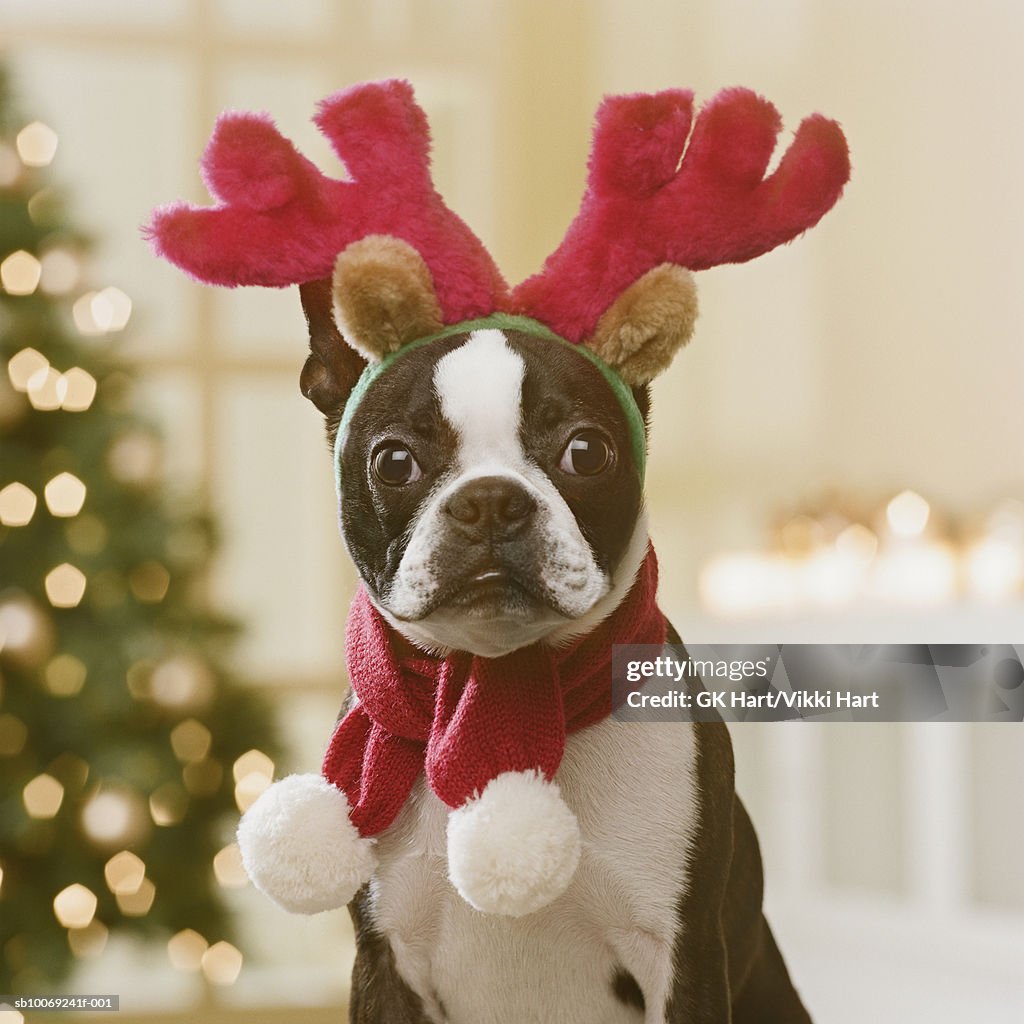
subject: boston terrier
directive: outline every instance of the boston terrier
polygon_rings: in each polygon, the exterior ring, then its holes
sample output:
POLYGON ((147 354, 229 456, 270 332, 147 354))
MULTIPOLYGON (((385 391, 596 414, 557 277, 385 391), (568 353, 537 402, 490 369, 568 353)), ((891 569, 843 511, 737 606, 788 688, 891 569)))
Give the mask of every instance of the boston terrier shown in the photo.
POLYGON ((811 228, 836 202, 851 172, 840 126, 817 114, 805 119, 774 170, 767 169, 782 122, 772 104, 746 89, 725 89, 694 116, 689 90, 609 97, 598 110, 586 192, 578 215, 540 272, 510 290, 485 247, 444 203, 430 180, 428 123, 407 82, 358 84, 323 101, 315 120, 347 167, 344 180, 325 176, 261 115, 234 113, 221 117, 202 162, 214 207, 175 203, 158 210, 147 232, 159 253, 207 284, 299 286, 312 348, 301 375, 301 391, 324 413, 335 463, 342 537, 362 579, 348 618, 345 655, 352 687, 319 774, 286 778, 270 786, 244 814, 237 834, 244 864, 255 884, 288 910, 315 912, 348 904, 357 938, 349 1019, 358 1024, 806 1024, 809 1020, 762 913, 762 868, 754 830, 735 792, 730 738, 722 721, 626 722, 612 716, 611 650, 617 643, 678 644, 680 639, 656 606, 657 568, 643 502, 650 383, 689 339, 697 311, 691 270, 752 259, 811 228))
MULTIPOLYGON (((722 722, 630 723, 607 717, 568 736, 555 780, 581 831, 579 862, 564 892, 550 903, 521 917, 484 914, 459 894, 449 877, 446 832, 451 811, 419 777, 395 822, 376 839, 376 871, 350 903, 357 948, 349 1013, 356 1024, 556 1024, 716 1022, 809 1022, 762 911, 762 868, 755 832, 736 793, 730 737, 722 722)), ((650 549, 638 448, 628 405, 584 349, 555 342, 508 317, 508 325, 460 329, 419 345, 383 369, 348 416, 328 412, 328 429, 341 489, 340 521, 343 539, 373 602, 408 651, 465 651, 489 660, 538 642, 556 647, 597 629, 625 599, 650 549)), ((394 313, 352 309, 351 294, 365 291, 359 244, 341 261, 335 276, 334 317, 365 354, 375 347, 364 337, 394 313)), ((303 295, 315 351, 336 351, 343 342, 309 287, 303 295)), ((646 436, 648 387, 629 388, 646 436)), ((690 292, 673 328, 688 335, 695 311, 690 292)), ((676 645, 680 638, 669 625, 665 639, 676 645)))

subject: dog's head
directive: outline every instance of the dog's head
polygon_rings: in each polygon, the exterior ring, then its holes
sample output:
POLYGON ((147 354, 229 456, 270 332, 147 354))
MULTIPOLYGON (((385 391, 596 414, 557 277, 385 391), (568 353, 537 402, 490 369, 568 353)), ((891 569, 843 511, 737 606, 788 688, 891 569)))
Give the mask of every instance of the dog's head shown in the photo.
POLYGON ((414 249, 392 238, 371 238, 350 247, 338 260, 332 284, 332 311, 307 300, 314 351, 303 389, 326 412, 336 461, 342 535, 375 604, 405 636, 430 649, 460 649, 495 657, 545 637, 557 640, 585 631, 615 608, 628 590, 647 548, 642 492, 649 380, 689 336, 697 310, 692 278, 680 268, 660 268, 633 287, 608 311, 587 346, 570 345, 534 321, 499 315, 443 329, 427 271, 414 249), (318 339, 336 358, 343 347, 361 363, 331 371, 317 354, 318 339), (345 390, 361 364, 356 385, 345 390))
POLYGON ((806 118, 773 171, 766 173, 782 121, 772 105, 747 89, 726 89, 694 116, 691 91, 678 89, 606 98, 597 112, 587 185, 579 212, 541 271, 510 290, 483 244, 444 203, 430 179, 428 122, 405 81, 355 85, 324 100, 314 119, 347 167, 344 180, 324 176, 263 115, 223 115, 203 156, 203 174, 217 203, 203 209, 177 202, 157 211, 147 231, 160 254, 210 284, 300 285, 313 350, 302 373, 302 390, 327 416, 336 451, 343 535, 375 603, 402 632, 422 645, 497 655, 544 637, 557 640, 601 619, 624 595, 646 549, 641 493, 647 384, 689 337, 696 311, 690 271, 751 259, 798 236, 832 208, 849 176, 849 157, 840 126, 817 115, 806 118), (527 312, 533 321, 464 324, 497 309, 527 312))

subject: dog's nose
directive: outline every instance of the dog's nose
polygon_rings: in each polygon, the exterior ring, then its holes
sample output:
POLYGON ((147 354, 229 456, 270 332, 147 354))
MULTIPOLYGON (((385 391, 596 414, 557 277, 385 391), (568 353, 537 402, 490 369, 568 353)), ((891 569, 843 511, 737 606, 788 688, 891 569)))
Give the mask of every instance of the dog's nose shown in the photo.
POLYGON ((446 513, 457 522, 465 533, 474 536, 506 534, 525 524, 529 520, 536 508, 533 498, 520 486, 513 481, 502 477, 481 477, 462 486, 451 496, 445 507, 446 513))

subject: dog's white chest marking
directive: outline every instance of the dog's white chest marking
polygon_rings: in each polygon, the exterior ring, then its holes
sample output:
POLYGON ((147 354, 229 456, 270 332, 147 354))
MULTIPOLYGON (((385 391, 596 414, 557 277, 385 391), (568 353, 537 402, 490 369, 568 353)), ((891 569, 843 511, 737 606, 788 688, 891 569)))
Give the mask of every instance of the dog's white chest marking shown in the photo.
POLYGON ((610 719, 570 736, 557 780, 565 800, 579 820, 584 845, 581 862, 569 889, 549 907, 518 919, 483 915, 465 903, 452 887, 446 875, 446 807, 420 783, 395 824, 378 842, 380 865, 371 887, 373 924, 390 940, 401 976, 420 997, 435 1024, 654 1024, 662 1023, 673 974, 672 953, 676 938, 678 902, 686 884, 690 844, 697 825, 696 739, 692 725, 679 723, 626 724, 610 719), (622 969, 633 975, 645 997, 646 1014, 623 1004, 613 993, 613 978, 622 969))

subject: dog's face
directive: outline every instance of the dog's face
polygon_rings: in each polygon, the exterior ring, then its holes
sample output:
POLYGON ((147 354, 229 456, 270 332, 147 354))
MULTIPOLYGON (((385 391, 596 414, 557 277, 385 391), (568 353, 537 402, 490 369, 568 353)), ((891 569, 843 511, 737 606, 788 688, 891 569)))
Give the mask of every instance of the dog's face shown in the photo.
POLYGON ((341 525, 346 545, 376 605, 403 634, 430 649, 461 649, 492 658, 543 638, 579 633, 612 609, 628 588, 647 548, 641 485, 626 414, 600 370, 582 354, 565 345, 510 330, 484 329, 435 340, 402 356, 382 373, 362 398, 337 445, 342 492, 341 525))

